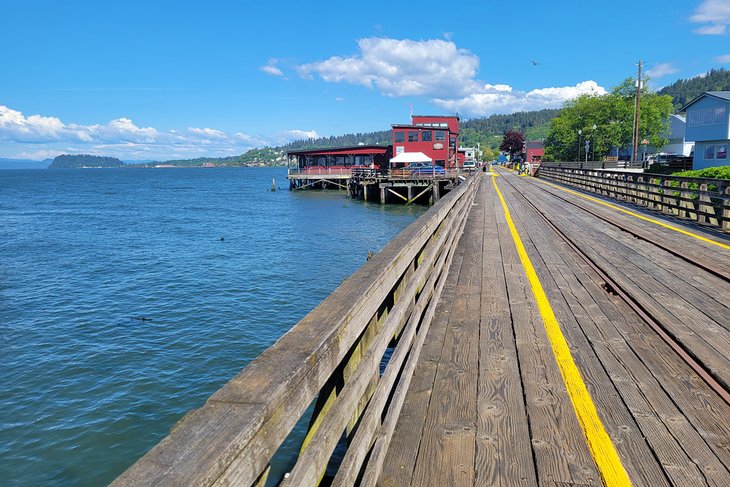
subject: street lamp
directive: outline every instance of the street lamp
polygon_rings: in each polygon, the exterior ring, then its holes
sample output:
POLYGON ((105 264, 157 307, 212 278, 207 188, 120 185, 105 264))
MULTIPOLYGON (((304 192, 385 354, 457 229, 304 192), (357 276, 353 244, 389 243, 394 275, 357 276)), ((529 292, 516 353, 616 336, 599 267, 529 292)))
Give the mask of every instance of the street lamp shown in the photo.
MULTIPOLYGON (((597 126, 598 125, 594 124, 592 126, 592 130, 591 135, 589 139, 592 143, 593 147, 593 153, 595 153, 595 142, 594 137, 597 126)), ((588 159, 588 151, 589 147, 587 144, 586 149, 586 163, 588 159)))
POLYGON ((577 149, 578 147, 577 156, 577 161, 580 162, 580 141, 582 133, 582 129, 578 129, 578 144, 577 149))

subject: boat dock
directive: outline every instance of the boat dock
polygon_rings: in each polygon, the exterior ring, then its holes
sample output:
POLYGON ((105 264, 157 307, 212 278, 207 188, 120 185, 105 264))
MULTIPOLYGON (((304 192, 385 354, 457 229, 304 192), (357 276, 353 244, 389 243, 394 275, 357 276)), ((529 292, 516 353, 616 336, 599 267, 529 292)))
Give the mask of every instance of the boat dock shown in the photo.
POLYGON ((414 203, 423 204, 433 204, 475 172, 474 168, 470 170, 457 169, 449 170, 439 169, 439 173, 414 173, 408 170, 396 170, 381 171, 365 168, 325 168, 310 167, 299 170, 289 169, 290 190, 319 189, 335 189, 346 190, 349 197, 367 202, 377 202, 383 204, 395 203, 409 205, 414 203))
POLYGON ((545 167, 537 177, 523 177, 502 168, 468 177, 394 239, 273 345, 200 407, 184 416, 165 438, 111 485, 381 485, 385 486, 580 485, 730 485, 730 189, 729 182, 545 167), (296 440, 301 452, 282 477, 272 477, 271 460, 298 424, 306 425, 306 434, 296 440))

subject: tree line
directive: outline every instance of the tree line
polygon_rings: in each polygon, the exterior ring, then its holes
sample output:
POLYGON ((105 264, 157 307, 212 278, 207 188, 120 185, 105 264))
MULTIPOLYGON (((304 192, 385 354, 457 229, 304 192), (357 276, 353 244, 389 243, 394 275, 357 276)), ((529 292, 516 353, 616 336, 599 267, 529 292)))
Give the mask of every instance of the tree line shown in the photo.
POLYGON ((661 88, 657 93, 661 95, 670 95, 673 99, 674 110, 677 110, 700 94, 709 91, 730 91, 730 70, 721 69, 712 69, 704 75, 688 79, 680 79, 671 85, 661 88))

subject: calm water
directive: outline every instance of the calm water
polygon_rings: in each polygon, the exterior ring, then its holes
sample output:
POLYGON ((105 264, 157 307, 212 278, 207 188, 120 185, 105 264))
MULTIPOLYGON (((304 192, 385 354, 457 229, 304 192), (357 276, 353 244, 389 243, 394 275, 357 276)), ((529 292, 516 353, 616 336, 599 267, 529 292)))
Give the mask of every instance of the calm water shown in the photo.
POLYGON ((368 250, 378 250, 425 209, 364 204, 334 192, 288 192, 285 169, 232 169, 0 171, 0 468, 2 485, 100 485, 108 483, 169 432, 170 428, 187 410, 201 406, 206 398, 278 338, 364 262, 368 250), (282 190, 269 192, 273 176, 282 190))

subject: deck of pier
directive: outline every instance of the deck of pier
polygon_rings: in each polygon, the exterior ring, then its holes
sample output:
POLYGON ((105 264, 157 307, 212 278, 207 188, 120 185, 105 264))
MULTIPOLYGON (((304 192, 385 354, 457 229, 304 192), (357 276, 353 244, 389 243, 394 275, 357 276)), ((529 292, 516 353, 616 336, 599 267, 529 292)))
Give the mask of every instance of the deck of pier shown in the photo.
POLYGON ((730 379, 730 253, 727 238, 715 231, 631 209, 651 222, 537 180, 499 169, 494 176, 482 179, 407 393, 378 483, 385 486, 430 485, 599 485, 612 482, 598 466, 612 446, 633 485, 730 485, 730 408, 726 396, 730 379), (564 377, 555 359, 554 348, 514 240, 514 233, 519 235, 571 353, 609 442, 596 443, 575 413, 577 399, 568 392, 575 377, 564 377), (509 228, 493 177, 514 220, 514 232, 509 228), (635 306, 630 306, 612 286, 618 286, 635 306), (654 328, 639 313, 654 321, 654 328))

